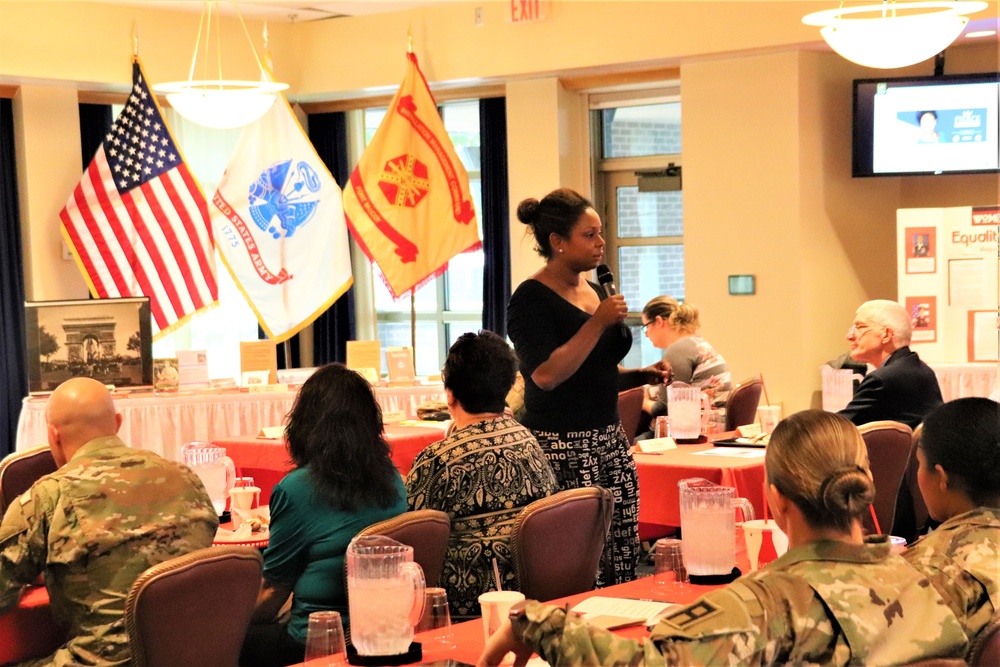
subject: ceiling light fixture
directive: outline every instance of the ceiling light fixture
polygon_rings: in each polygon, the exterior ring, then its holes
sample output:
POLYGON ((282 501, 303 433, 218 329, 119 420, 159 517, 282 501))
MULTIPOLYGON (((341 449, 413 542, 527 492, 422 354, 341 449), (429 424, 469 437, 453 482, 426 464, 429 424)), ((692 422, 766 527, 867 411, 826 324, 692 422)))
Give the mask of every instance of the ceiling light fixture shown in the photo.
POLYGON ((963 0, 912 0, 908 1, 885 0, 881 3, 847 8, 841 3, 840 8, 807 14, 802 20, 807 25, 820 26, 822 36, 835 51, 848 60, 871 68, 890 69, 912 65, 931 58, 942 51, 960 35, 969 19, 965 15, 980 11, 988 6, 987 2, 963 0))
POLYGON ((184 117, 196 123, 213 128, 228 129, 246 125, 261 117, 272 106, 278 93, 288 88, 287 84, 274 82, 270 74, 265 69, 255 50, 241 13, 233 0, 233 4, 261 74, 261 80, 231 80, 222 78, 222 61, 220 19, 218 0, 204 0, 202 13, 188 80, 158 84, 153 87, 155 92, 165 94, 171 106, 184 117), (203 32, 206 44, 203 71, 207 75, 213 19, 215 23, 215 49, 218 66, 218 79, 209 79, 193 80, 203 32))

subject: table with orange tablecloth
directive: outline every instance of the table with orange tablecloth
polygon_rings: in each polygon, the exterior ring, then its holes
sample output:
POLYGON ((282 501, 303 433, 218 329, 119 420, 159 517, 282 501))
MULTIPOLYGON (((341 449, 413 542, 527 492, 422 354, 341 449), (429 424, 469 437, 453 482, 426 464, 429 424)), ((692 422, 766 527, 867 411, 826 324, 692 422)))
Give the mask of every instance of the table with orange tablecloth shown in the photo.
POLYGON ((51 613, 48 593, 44 586, 31 587, 23 594, 16 607, 5 613, 0 614, 0 664, 48 656, 67 640, 65 629, 58 626, 51 613))
MULTIPOLYGON (((160 393, 146 392, 114 392, 115 406, 123 420, 119 435, 132 447, 148 449, 170 460, 181 461, 181 446, 190 441, 208 441, 231 434, 255 434, 263 428, 281 425, 296 399, 297 388, 281 392, 248 393, 237 390, 188 391, 160 393)), ((401 412, 408 419, 417 419, 417 406, 428 401, 444 402, 446 398, 441 382, 431 382, 410 386, 374 386, 375 397, 383 412, 401 412)), ((16 449, 20 451, 47 442, 45 415, 47 396, 33 396, 24 399, 17 426, 16 449)))
MULTIPOLYGON (((214 439, 213 443, 226 449, 229 457, 233 459, 239 475, 253 477, 256 485, 261 489, 259 503, 264 504, 268 502, 272 488, 292 467, 284 441, 280 439, 267 439, 244 435, 240 436, 226 436, 214 439)), ((391 457, 398 470, 405 476, 409 471, 416 456, 429 445, 443 438, 447 427, 446 422, 427 422, 419 425, 403 424, 386 424, 385 436, 391 448, 391 457)))
MULTIPOLYGON (((553 600, 552 604, 573 606, 590 597, 597 596, 680 603, 693 602, 702 595, 721 586, 704 586, 687 584, 680 586, 674 584, 658 585, 651 575, 629 582, 553 600)), ((465 622, 452 626, 452 640, 456 647, 449 649, 433 649, 424 651, 421 663, 454 660, 475 665, 486 643, 481 618, 465 622)), ((649 637, 649 631, 641 625, 614 630, 616 634, 635 639, 649 637)), ((414 641, 420 642, 434 636, 435 630, 415 635, 414 641)), ((304 663, 295 667, 312 667, 321 663, 317 660, 304 663)))
POLYGON ((752 504, 757 517, 762 518, 764 510, 763 485, 765 479, 763 449, 748 451, 741 448, 716 447, 710 444, 697 445, 679 445, 674 449, 658 454, 634 454, 638 473, 640 497, 639 516, 641 539, 648 539, 664 533, 661 527, 680 527, 680 513, 678 481, 688 478, 703 478, 714 483, 735 488, 737 497, 746 497, 752 504), (700 452, 715 452, 721 455, 700 454, 700 452))

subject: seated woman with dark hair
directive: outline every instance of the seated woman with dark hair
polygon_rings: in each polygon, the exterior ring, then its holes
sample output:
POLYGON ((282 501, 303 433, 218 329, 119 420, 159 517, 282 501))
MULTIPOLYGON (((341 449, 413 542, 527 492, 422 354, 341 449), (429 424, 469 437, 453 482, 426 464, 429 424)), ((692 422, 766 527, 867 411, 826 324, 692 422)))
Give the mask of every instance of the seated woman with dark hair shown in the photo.
POLYGON ((303 385, 288 416, 285 435, 292 461, 297 466, 274 487, 270 500, 271 517, 269 543, 264 553, 263 583, 239 663, 247 667, 295 664, 303 661, 308 617, 312 611, 335 610, 347 614, 347 593, 345 587, 345 553, 350 542, 359 531, 372 524, 398 515, 406 511, 405 492, 400 474, 390 458, 390 447, 383 437, 382 413, 369 383, 357 373, 336 362, 319 368, 303 385), (285 624, 275 617, 293 592, 291 617, 285 624))
POLYGON ((666 615, 652 631, 651 640, 643 643, 596 628, 560 607, 531 602, 516 604, 509 620, 490 638, 478 666, 497 666, 508 651, 516 652, 515 666, 524 665, 533 649, 552 665, 806 665, 899 665, 929 658, 961 658, 968 642, 959 622, 927 579, 891 551, 885 536, 867 544, 862 536, 861 517, 867 513, 874 493, 865 444, 856 427, 841 416, 817 410, 796 413, 779 423, 766 450, 767 500, 776 522, 788 537, 789 551, 769 565, 666 615))
POLYGON ((908 549, 903 555, 913 566, 925 573, 961 621, 970 639, 974 639, 1000 610, 1000 404, 985 398, 968 397, 955 400, 938 407, 927 415, 919 432, 916 454, 919 465, 917 475, 919 487, 931 517, 943 523, 908 549))
POLYGON ((515 517, 526 505, 560 490, 553 472, 532 432, 504 414, 505 397, 515 381, 516 359, 508 344, 493 332, 483 331, 477 334, 465 333, 451 346, 442 374, 450 413, 454 419, 453 431, 444 439, 429 446, 417 456, 405 482, 410 510, 431 509, 447 512, 451 519, 451 535, 440 583, 447 591, 452 612, 459 615, 479 615, 478 596, 494 589, 493 560, 498 564, 503 589, 515 588, 508 539, 515 517))

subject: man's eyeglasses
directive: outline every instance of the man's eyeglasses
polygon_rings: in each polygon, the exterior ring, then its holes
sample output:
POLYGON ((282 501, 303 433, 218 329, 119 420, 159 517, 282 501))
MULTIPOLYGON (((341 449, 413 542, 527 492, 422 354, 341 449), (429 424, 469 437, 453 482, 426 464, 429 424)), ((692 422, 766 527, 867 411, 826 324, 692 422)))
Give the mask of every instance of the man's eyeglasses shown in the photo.
POLYGON ((867 324, 861 323, 863 324, 852 324, 848 331, 848 335, 863 335, 865 332, 874 328, 885 328, 883 327, 878 327, 878 325, 873 325, 867 324))

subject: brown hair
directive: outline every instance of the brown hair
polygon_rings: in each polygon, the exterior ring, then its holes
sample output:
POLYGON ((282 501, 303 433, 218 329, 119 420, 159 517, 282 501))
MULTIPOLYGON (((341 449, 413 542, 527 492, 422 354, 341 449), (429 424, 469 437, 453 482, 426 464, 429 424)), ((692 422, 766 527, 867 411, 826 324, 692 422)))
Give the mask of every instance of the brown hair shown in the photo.
POLYGON ((765 465, 768 481, 801 510, 809 524, 816 528, 834 528, 849 531, 853 522, 867 512, 875 494, 864 440, 854 424, 839 415, 819 410, 807 410, 793 414, 778 424, 767 446, 765 465))
POLYGON ((517 218, 530 228, 536 242, 536 252, 545 259, 550 259, 553 254, 549 236, 554 233, 565 239, 569 239, 572 230, 586 210, 593 207, 591 202, 575 191, 563 188, 555 190, 547 195, 540 201, 533 198, 524 199, 517 207, 517 218))
POLYGON ((680 303, 671 296, 658 296, 649 301, 643 309, 643 313, 650 322, 658 316, 668 322, 671 326, 685 334, 693 334, 700 328, 699 311, 695 306, 685 303, 680 303))

